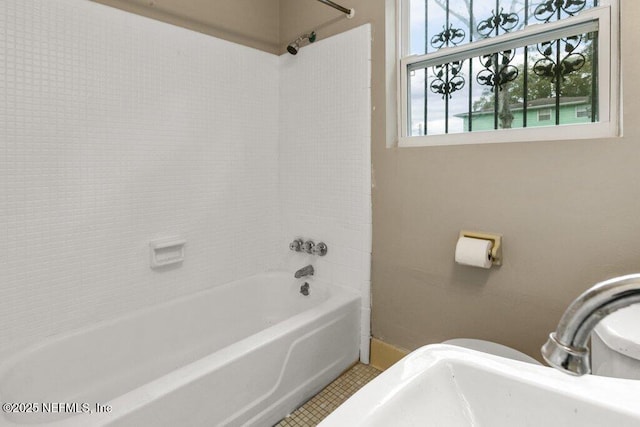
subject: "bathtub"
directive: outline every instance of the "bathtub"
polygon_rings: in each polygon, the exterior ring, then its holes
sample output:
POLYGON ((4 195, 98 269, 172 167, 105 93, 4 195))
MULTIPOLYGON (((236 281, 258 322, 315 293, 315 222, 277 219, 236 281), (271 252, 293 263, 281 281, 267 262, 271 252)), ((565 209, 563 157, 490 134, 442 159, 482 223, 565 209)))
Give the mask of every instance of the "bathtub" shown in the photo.
POLYGON ((0 361, 0 400, 3 404, 0 426, 33 425, 74 427, 99 426, 271 426, 313 395, 358 359, 360 296, 347 290, 311 278, 311 295, 303 296, 299 291, 301 281, 293 278, 291 273, 270 272, 224 285, 61 336, 53 337, 0 361))

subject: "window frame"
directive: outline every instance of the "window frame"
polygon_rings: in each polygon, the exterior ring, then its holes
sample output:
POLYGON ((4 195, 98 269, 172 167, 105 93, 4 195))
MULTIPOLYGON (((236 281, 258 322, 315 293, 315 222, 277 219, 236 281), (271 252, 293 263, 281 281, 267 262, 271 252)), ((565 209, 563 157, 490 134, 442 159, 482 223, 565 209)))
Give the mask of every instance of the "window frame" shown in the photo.
MULTIPOLYGON (((548 107, 543 107, 545 108, 541 108, 537 109, 537 121, 540 122, 544 121, 548 121, 552 120, 553 112, 552 108, 548 107), (542 114, 541 114, 544 110, 544 116, 546 117, 548 111, 548 118, 541 118, 542 114)), ((553 125, 556 126, 558 125, 553 125)))
POLYGON ((413 147, 491 143, 523 142, 607 138, 621 136, 620 104, 621 100, 620 90, 619 61, 619 12, 618 0, 601 0, 601 5, 584 11, 574 16, 550 23, 538 23, 527 25, 524 29, 458 46, 450 47, 423 55, 408 55, 409 47, 409 0, 397 0, 398 14, 398 63, 400 68, 398 74, 398 147, 413 147), (408 136, 409 91, 409 66, 419 63, 435 64, 439 61, 446 62, 465 56, 477 56, 476 52, 498 51, 521 43, 530 44, 527 40, 545 39, 552 40, 554 34, 560 34, 569 28, 575 28, 595 21, 598 29, 598 122, 518 128, 416 136, 408 136))

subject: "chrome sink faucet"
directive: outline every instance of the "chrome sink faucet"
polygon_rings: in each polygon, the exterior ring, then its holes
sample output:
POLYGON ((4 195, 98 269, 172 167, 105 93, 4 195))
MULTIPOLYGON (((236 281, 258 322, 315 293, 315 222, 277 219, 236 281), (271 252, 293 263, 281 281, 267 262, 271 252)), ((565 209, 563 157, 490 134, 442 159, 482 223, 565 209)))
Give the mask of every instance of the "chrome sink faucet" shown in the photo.
POLYGON ((640 274, 633 274, 615 278, 598 283, 583 293, 571 303, 562 316, 555 332, 551 333, 548 340, 541 349, 542 356, 549 365, 566 373, 574 375, 582 375, 590 373, 589 350, 587 345, 592 331, 601 319, 620 309, 636 303, 640 303, 640 274))
POLYGON ((308 265, 296 271, 294 275, 295 278, 300 278, 314 275, 314 269, 312 265, 308 265))

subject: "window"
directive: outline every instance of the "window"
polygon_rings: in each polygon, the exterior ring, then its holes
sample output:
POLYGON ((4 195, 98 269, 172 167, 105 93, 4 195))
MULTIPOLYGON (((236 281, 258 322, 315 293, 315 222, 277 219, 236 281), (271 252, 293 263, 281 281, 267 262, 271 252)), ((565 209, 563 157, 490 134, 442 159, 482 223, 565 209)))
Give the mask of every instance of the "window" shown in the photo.
POLYGON ((617 0, 400 0, 401 12, 400 107, 400 146, 414 146, 608 137, 618 135, 617 0))
POLYGON ((586 105, 579 105, 575 107, 575 117, 578 118, 586 118, 591 116, 591 114, 589 111, 589 106, 585 104, 586 105))
POLYGON ((550 121, 551 119, 551 109, 548 108, 538 109, 538 121, 550 121))

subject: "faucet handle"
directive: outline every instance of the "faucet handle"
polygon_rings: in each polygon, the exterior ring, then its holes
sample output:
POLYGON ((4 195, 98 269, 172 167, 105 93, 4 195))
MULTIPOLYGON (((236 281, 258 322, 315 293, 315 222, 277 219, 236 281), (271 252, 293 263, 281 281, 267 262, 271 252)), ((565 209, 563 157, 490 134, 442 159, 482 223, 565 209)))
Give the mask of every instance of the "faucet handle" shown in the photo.
POLYGON ((309 254, 311 254, 312 253, 315 246, 314 242, 310 240, 308 240, 302 244, 301 249, 303 251, 309 254))
POLYGON ((327 245, 323 242, 321 242, 317 244, 312 248, 312 254, 322 256, 326 255, 328 249, 327 245))
POLYGON ((293 251, 300 252, 303 244, 303 241, 300 239, 296 239, 289 244, 289 249, 293 251))

